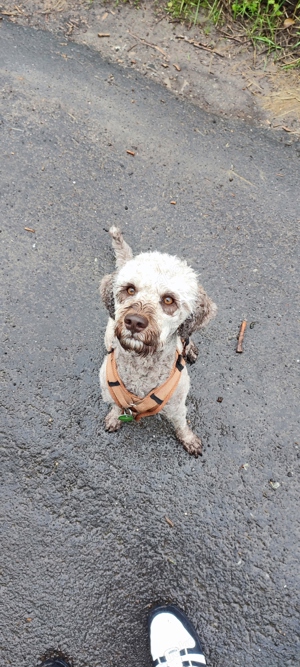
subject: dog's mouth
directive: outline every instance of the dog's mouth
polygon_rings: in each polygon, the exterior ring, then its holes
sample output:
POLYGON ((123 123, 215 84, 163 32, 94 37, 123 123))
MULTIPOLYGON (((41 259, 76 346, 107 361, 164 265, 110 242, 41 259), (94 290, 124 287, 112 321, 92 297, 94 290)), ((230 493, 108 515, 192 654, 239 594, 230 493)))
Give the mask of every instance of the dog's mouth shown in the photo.
POLYGON ((124 350, 133 352, 141 356, 146 356, 154 354, 157 350, 159 345, 159 331, 153 310, 152 305, 138 302, 124 308, 119 314, 115 327, 115 334, 124 350))
POLYGON ((126 331, 126 329, 119 332, 116 326, 116 335, 121 345, 125 350, 134 352, 141 356, 145 356, 152 355, 157 350, 158 344, 157 338, 153 336, 152 337, 149 331, 146 338, 146 332, 142 334, 131 333, 126 331))

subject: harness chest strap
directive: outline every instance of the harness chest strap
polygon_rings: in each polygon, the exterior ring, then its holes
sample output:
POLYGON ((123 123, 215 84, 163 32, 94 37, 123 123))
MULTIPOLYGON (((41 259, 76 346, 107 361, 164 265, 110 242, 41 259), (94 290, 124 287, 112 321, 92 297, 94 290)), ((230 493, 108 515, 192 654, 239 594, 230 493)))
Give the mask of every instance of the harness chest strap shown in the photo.
POLYGON ((172 370, 169 377, 162 385, 153 389, 143 398, 141 398, 128 391, 119 376, 117 369, 115 355, 115 350, 112 350, 108 353, 106 371, 106 377, 109 391, 115 403, 122 409, 131 409, 136 422, 143 417, 155 415, 164 407, 173 394, 179 382, 185 362, 181 354, 177 350, 172 370))

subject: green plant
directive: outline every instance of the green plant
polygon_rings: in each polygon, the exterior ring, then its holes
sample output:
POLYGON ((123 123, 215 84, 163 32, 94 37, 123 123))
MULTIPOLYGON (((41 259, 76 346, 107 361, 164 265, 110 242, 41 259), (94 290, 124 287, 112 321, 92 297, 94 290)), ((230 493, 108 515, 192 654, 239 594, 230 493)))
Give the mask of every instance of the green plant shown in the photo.
MULTIPOLYGON (((288 17, 294 17, 291 25, 298 24, 300 11, 300 0, 175 0, 168 0, 165 10, 174 17, 184 19, 194 23, 199 22, 199 16, 201 9, 205 17, 213 24, 219 24, 230 18, 243 24, 245 33, 254 42, 263 44, 270 50, 277 50, 286 44, 290 48, 298 48, 300 44, 295 44, 295 30, 290 40, 290 34, 282 30, 284 19, 288 17)), ((206 26, 206 33, 209 29, 209 22, 206 26)))

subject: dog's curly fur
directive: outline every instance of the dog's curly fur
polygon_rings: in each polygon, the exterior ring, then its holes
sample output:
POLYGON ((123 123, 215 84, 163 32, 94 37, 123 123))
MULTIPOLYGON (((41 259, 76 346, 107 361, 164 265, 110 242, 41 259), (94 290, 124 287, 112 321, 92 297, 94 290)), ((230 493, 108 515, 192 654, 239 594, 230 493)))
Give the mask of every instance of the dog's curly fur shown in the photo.
MULTIPOLYGON (((170 374, 174 361, 176 349, 182 352, 182 338, 187 339, 193 332, 205 327, 216 314, 216 306, 198 283, 196 273, 185 262, 174 256, 157 252, 143 253, 133 258, 131 249, 124 240, 120 230, 116 227, 111 227, 110 232, 116 256, 116 273, 104 276, 101 282, 100 291, 104 303, 110 315, 105 336, 106 349, 115 348, 118 371, 121 379, 128 390, 136 395, 143 397, 153 389, 166 381, 170 374), (146 318, 148 324, 144 329, 133 333, 127 328, 124 319, 130 312, 146 318)), ((162 411, 175 427, 177 437, 189 453, 198 456, 202 448, 200 438, 192 432, 187 423, 185 403, 190 384, 188 373, 185 366, 176 390, 162 411)), ((121 425, 119 417, 123 410, 114 404, 105 421, 107 431, 117 431, 121 425)), ((113 402, 107 386, 106 375, 106 356, 100 370, 100 378, 103 400, 109 403, 113 402)), ((186 347, 187 357, 192 363, 197 357, 197 349, 191 340, 186 347)))

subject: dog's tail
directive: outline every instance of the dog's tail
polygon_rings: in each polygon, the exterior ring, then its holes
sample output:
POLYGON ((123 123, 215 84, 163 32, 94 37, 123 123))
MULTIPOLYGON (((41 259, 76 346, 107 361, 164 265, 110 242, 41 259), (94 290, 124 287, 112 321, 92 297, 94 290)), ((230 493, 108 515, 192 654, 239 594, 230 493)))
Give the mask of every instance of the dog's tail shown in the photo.
POLYGON ((132 251, 129 245, 125 241, 122 234, 121 230, 116 226, 112 226, 109 230, 109 232, 112 238, 112 245, 115 252, 116 260, 116 268, 121 268, 128 260, 132 259, 133 255, 132 251))

